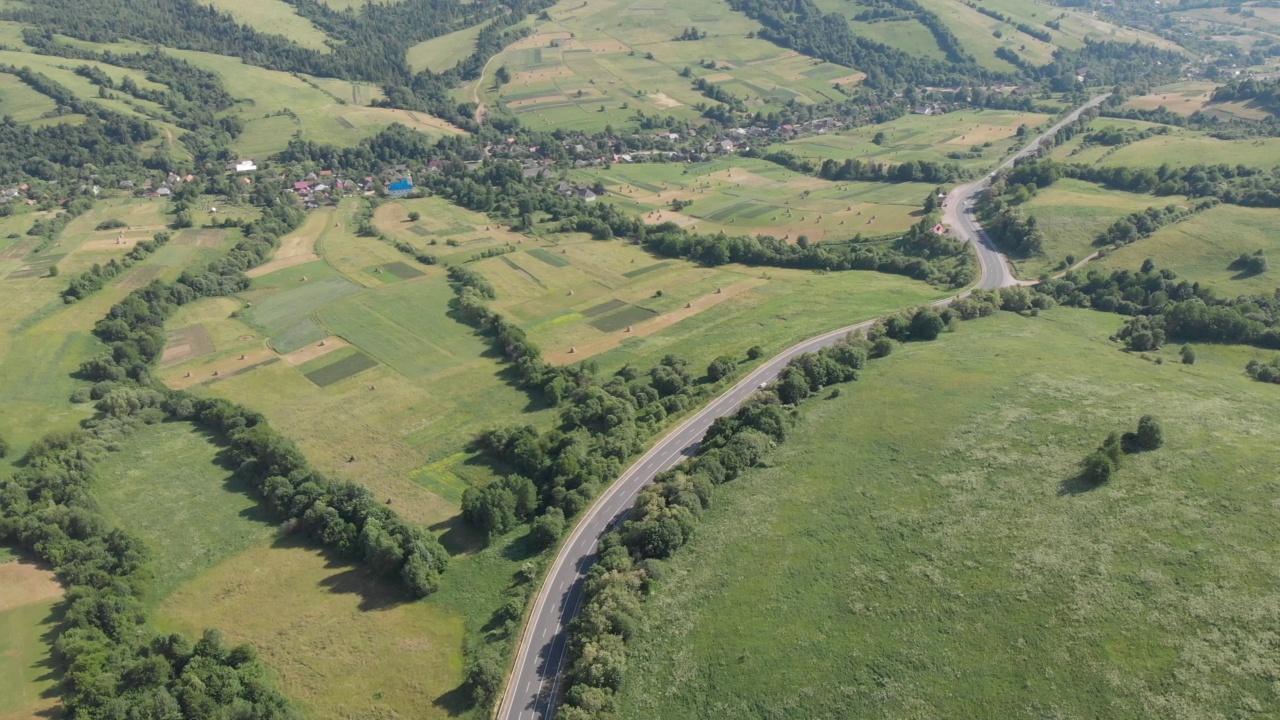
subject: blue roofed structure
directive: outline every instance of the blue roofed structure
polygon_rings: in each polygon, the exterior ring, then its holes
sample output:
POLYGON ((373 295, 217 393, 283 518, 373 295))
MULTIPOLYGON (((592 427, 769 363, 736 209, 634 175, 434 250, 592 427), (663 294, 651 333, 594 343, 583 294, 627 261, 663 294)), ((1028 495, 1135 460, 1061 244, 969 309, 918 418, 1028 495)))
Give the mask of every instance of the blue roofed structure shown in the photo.
POLYGON ((388 185, 388 192, 393 197, 402 197, 407 195, 413 191, 415 187, 411 179, 405 178, 388 185))

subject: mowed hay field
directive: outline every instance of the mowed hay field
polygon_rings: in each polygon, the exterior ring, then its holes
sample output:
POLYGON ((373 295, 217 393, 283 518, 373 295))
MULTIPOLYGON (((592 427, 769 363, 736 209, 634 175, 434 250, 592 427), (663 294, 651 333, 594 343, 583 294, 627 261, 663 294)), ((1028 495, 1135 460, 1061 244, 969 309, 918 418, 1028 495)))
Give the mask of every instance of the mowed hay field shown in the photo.
POLYGON ((761 30, 761 25, 721 3, 680 4, 661 0, 607 0, 586 5, 572 0, 566 0, 546 10, 551 20, 533 22, 531 35, 511 45, 493 59, 490 72, 473 86, 485 103, 504 106, 527 126, 538 129, 602 130, 608 123, 620 127, 631 122, 636 111, 669 115, 691 120, 700 115, 692 106, 708 100, 691 86, 694 78, 704 77, 742 99, 751 108, 768 112, 792 100, 806 103, 840 99, 834 83, 855 84, 863 76, 854 69, 814 60, 748 35, 761 30), (511 82, 495 92, 492 72, 504 65, 512 76, 511 82), (699 41, 677 41, 673 39, 693 25, 709 36, 699 41), (715 61, 715 70, 701 67, 702 60, 715 61), (690 66, 693 78, 679 77, 684 68, 690 66))
POLYGON ((902 232, 920 220, 923 202, 935 187, 925 183, 832 182, 794 172, 768 161, 730 156, 703 163, 684 165, 664 163, 616 164, 609 168, 573 171, 572 178, 590 185, 600 182, 610 192, 596 202, 612 202, 639 215, 650 225, 669 221, 703 233, 724 232, 731 235, 769 235, 794 242, 803 234, 813 242, 847 240, 855 236, 878 237, 902 232), (676 213, 670 205, 674 199, 692 203, 676 213))
MULTIPOLYGON (((452 522, 465 487, 491 479, 489 467, 475 462, 468 445, 478 432, 525 413, 525 420, 540 425, 551 418, 509 383, 508 372, 473 330, 448 315, 453 294, 442 268, 422 266, 377 239, 354 236, 356 201, 348 200, 335 210, 314 211, 302 228, 282 240, 282 249, 319 253, 322 259, 282 267, 254 278, 250 288, 236 298, 207 299, 181 308, 169 323, 171 345, 193 348, 159 373, 168 385, 229 398, 263 412, 278 429, 297 441, 310 460, 324 472, 357 478, 387 500, 406 518, 428 525, 452 522)), ((390 204, 380 210, 377 224, 391 235, 409 207, 421 210, 425 221, 459 221, 441 200, 427 199, 390 204)), ((459 245, 457 251, 468 255, 487 242, 478 238, 459 245)), ((425 250, 428 240, 406 229, 405 240, 425 250)), ((468 547, 476 539, 460 529, 455 541, 468 547)), ((442 242, 431 251, 451 249, 442 242)))
POLYGON ((702 368, 721 353, 743 358, 748 347, 760 344, 768 354, 814 334, 942 296, 946 292, 904 277, 868 272, 826 273, 729 265, 712 268, 654 256, 638 248, 620 243, 584 240, 564 243, 549 251, 519 252, 481 261, 476 266, 499 291, 493 307, 525 329, 550 363, 567 364, 591 358, 607 372, 627 364, 647 369, 669 353, 679 356, 702 368))
POLYGON ((1271 295, 1279 284, 1275 269, 1254 276, 1229 267, 1241 254, 1262 250, 1271 258, 1280 257, 1280 247, 1275 230, 1280 217, 1274 209, 1246 208, 1228 205, 1220 205, 1174 225, 1162 228, 1151 236, 1119 249, 1100 261, 1102 267, 1135 270, 1149 257, 1158 267, 1172 270, 1180 276, 1212 288, 1222 297, 1233 297, 1244 294, 1271 295))
POLYGON ((964 110, 940 115, 911 114, 894 121, 835 133, 805 137, 785 143, 785 149, 818 163, 825 159, 858 159, 889 163, 912 161, 925 161, 957 164, 975 170, 994 165, 1019 144, 1016 133, 1019 126, 1026 125, 1031 130, 1046 123, 1050 117, 1042 114, 994 110, 964 110), (982 151, 979 158, 952 159, 947 156, 953 152, 968 153, 976 147, 982 151), (886 135, 882 145, 873 144, 872 140, 880 131, 886 135), (981 147, 989 142, 991 147, 981 147))
POLYGON ((74 274, 123 255, 132 245, 132 240, 150 237, 161 224, 160 203, 110 199, 70 223, 54 244, 36 253, 38 240, 22 235, 38 215, 30 213, 0 219, 0 233, 19 232, 19 238, 0 238, 0 434, 13 445, 6 462, 16 462, 31 441, 52 430, 73 428, 93 411, 88 407, 69 404, 68 397, 79 384, 71 377, 82 362, 101 350, 103 346, 91 333, 94 324, 131 290, 138 273, 155 278, 174 280, 185 266, 217 252, 219 247, 182 244, 180 237, 91 296, 68 306, 59 295, 74 274), (114 244, 122 230, 98 231, 92 229, 102 220, 115 217, 130 223, 123 246, 114 244), (48 269, 56 264, 60 271, 59 277, 48 278, 48 269))
MULTIPOLYGON (((1280 164, 1280 138, 1252 138, 1236 140, 1222 140, 1211 137, 1202 132, 1169 126, 1162 126, 1167 128, 1167 134, 1153 136, 1125 145, 1113 147, 1086 144, 1082 133, 1053 149, 1049 155, 1051 159, 1063 162, 1129 167, 1158 167, 1165 164, 1178 167, 1200 164, 1244 165, 1254 167, 1272 167, 1280 164)), ((1098 118, 1089 124, 1089 131, 1110 129, 1129 130, 1144 130, 1158 126, 1154 123, 1110 118, 1098 118)))
POLYGON ((53 573, 45 568, 0 548, 0 599, 0 718, 16 720, 20 718, 56 717, 58 701, 57 675, 54 670, 55 663, 51 655, 51 644, 60 620, 60 606, 63 590, 53 573))
POLYGON ((934 343, 902 346, 835 398, 810 401, 790 439, 759 468, 720 489, 691 542, 666 564, 629 646, 620 713, 629 718, 780 716, 793 717, 1129 717, 1272 716, 1280 709, 1270 635, 1280 577, 1271 516, 1280 416, 1273 386, 1255 383, 1240 371, 1253 349, 1201 346, 1196 366, 1182 366, 1171 347, 1162 366, 1122 352, 1105 338, 1121 324, 1120 316, 1057 308, 1034 319, 1005 314, 970 323, 934 343), (1074 481, 1078 462, 1111 431, 1131 430, 1142 414, 1156 413, 1164 423, 1165 447, 1129 458, 1112 483, 1084 492, 1074 481))
POLYGON ((1020 207, 1025 214, 1035 218, 1044 236, 1044 254, 1012 262, 1015 272, 1024 279, 1035 279, 1044 273, 1061 269, 1058 265, 1071 255, 1077 263, 1099 249, 1093 243, 1097 236, 1121 217, 1153 207, 1163 208, 1168 205, 1185 205, 1187 198, 1180 196, 1158 197, 1112 190, 1096 184, 1070 179, 1063 179, 1042 190, 1020 207))

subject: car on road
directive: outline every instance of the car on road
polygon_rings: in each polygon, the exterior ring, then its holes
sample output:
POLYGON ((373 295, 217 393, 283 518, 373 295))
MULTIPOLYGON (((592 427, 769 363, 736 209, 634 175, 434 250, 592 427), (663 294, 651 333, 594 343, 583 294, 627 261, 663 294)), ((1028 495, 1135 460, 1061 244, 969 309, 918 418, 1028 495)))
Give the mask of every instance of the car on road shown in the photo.
POLYGON ((757 385, 758 389, 762 389, 766 387, 767 383, 763 382, 762 382, 757 385))

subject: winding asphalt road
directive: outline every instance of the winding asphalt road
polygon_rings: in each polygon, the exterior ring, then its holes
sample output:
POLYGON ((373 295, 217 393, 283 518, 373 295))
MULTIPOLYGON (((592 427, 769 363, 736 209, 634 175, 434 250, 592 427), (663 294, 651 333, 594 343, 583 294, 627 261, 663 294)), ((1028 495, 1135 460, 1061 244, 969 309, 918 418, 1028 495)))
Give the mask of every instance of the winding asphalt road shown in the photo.
MULTIPOLYGON (((567 661, 567 626, 580 607, 586 573, 595 560, 598 538, 626 516, 637 494, 659 474, 691 456, 715 419, 732 413, 763 384, 774 380, 795 356, 830 346, 849 333, 869 327, 874 319, 838 329, 801 342, 778 354, 668 433, 602 493, 580 519, 550 568, 524 627, 514 664, 496 716, 502 720, 550 720, 554 717, 567 661)), ((1005 257, 998 252, 967 207, 987 185, 990 176, 952 190, 948 195, 943 219, 958 237, 974 244, 982 272, 975 288, 992 289, 1017 284, 1005 257)), ((1091 99, 1000 165, 997 171, 1011 166, 1016 160, 1037 150, 1042 139, 1078 117, 1079 113, 1104 101, 1106 94, 1091 99)), ((955 299, 950 297, 934 304, 945 305, 955 299)))

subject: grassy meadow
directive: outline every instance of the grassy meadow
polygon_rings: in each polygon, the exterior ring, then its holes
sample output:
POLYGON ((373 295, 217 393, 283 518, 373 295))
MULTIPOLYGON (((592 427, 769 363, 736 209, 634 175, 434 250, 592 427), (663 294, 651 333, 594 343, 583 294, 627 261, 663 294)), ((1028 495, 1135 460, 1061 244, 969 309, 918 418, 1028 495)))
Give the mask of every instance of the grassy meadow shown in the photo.
POLYGON ((1271 715, 1278 707, 1266 627, 1278 586, 1270 507, 1280 417, 1272 386, 1257 384, 1240 372, 1252 349, 1200 346, 1197 365, 1183 367, 1170 347, 1163 366, 1123 352, 1105 338, 1121 324, 1119 316, 1058 308, 1034 319, 1005 314, 970 323, 934 343, 902 346, 835 398, 811 400, 791 438, 760 468, 719 489, 693 540, 667 563, 628 649, 628 668, 620 698, 623 717, 634 718, 771 716, 804 717, 1091 717, 1271 715), (1157 413, 1165 428, 1165 448, 1129 458, 1113 482, 1087 491, 1074 481, 1078 462, 1112 430, 1130 430, 1143 413, 1157 413))
POLYGON ((475 91, 483 102, 504 107, 532 129, 558 128, 599 131, 609 124, 621 127, 638 111, 694 119, 700 114, 691 106, 710 101, 692 87, 692 78, 680 77, 679 72, 689 66, 695 78, 704 78, 744 100, 749 107, 767 112, 790 101, 819 102, 841 98, 832 85, 854 83, 862 77, 853 69, 804 57, 749 35, 760 29, 758 23, 720 3, 675 5, 647 0, 605 0, 585 5, 575 0, 565 0, 547 10, 550 20, 532 22, 531 35, 506 48, 490 62, 490 71, 473 85, 466 97, 475 91), (494 89, 493 71, 504 65, 512 76, 510 84, 494 89), (709 36, 696 42, 674 40, 689 27, 696 27, 709 36), (701 67, 702 60, 714 61, 715 69, 701 67))
POLYGON ((994 165, 1021 143, 1015 136, 1019 126, 1026 125, 1029 130, 1045 124, 1049 119, 1048 115, 1011 111, 974 109, 935 115, 911 114, 887 123, 865 126, 840 132, 804 137, 784 143, 785 149, 819 163, 828 158, 839 160, 852 159, 889 163, 920 161, 957 164, 976 172, 994 165), (955 159, 948 157, 953 152, 967 154, 980 150, 980 157, 955 159), (872 139, 882 131, 886 137, 881 145, 872 144, 872 139))
POLYGON ((849 240, 858 234, 874 237, 900 233, 919 221, 924 199, 935 187, 925 183, 833 182, 805 175, 763 160, 728 156, 708 162, 684 165, 669 163, 616 164, 609 168, 593 168, 571 172, 571 179, 593 185, 599 181, 610 193, 598 202, 611 202, 642 216, 650 225, 670 221, 701 232, 740 235, 764 234, 793 241, 803 234, 813 241, 849 240), (680 211, 671 210, 670 203, 675 200, 692 202, 680 211))
POLYGON ((1271 258, 1280 257, 1280 247, 1275 234, 1276 210, 1220 205, 1177 224, 1163 228, 1149 237, 1113 252, 1101 261, 1102 267, 1135 269, 1146 259, 1150 258, 1161 268, 1168 268, 1182 276, 1212 288, 1222 297, 1233 297, 1244 294, 1271 295, 1280 283, 1273 269, 1258 275, 1251 275, 1229 267, 1240 255, 1261 249, 1271 258))
POLYGON ((297 14, 292 5, 282 0, 212 0, 209 4, 218 10, 229 14, 241 24, 250 26, 262 33, 282 35, 304 47, 327 52, 326 34, 305 17, 297 14))
POLYGON ((109 454, 98 464, 96 494, 107 519, 141 537, 151 552, 152 580, 148 589, 151 602, 157 603, 220 562, 250 548, 268 543, 275 531, 268 515, 221 454, 221 448, 190 423, 163 423, 130 436, 118 451, 109 454))
POLYGON ((1070 255, 1078 262, 1099 249, 1093 243, 1099 234, 1120 218, 1153 206, 1162 208, 1170 204, 1183 204, 1187 200, 1181 196, 1161 197, 1116 191, 1091 183, 1070 179, 1063 179, 1042 190, 1021 206, 1023 213, 1036 218, 1045 240, 1043 255, 1012 262, 1015 272, 1024 279, 1036 279, 1043 273, 1060 270, 1060 264, 1070 255))
MULTIPOLYGON (((1280 164, 1280 138, 1250 138, 1234 140, 1222 140, 1211 137, 1205 132, 1166 126, 1169 132, 1125 145, 1113 147, 1085 143, 1082 133, 1053 149, 1048 157, 1057 161, 1086 164, 1140 168, 1146 167, 1155 168, 1165 164, 1176 167, 1200 164, 1221 164, 1271 168, 1280 164)), ((1091 131, 1107 129, 1132 129, 1143 130, 1157 125, 1153 123, 1112 118, 1097 118, 1088 126, 1091 131)))
POLYGON ((0 718, 11 719, 45 717, 57 717, 57 676, 51 654, 51 643, 60 619, 59 605, 63 590, 52 572, 6 549, 0 550, 0 587, 4 588, 0 603, 0 718))

